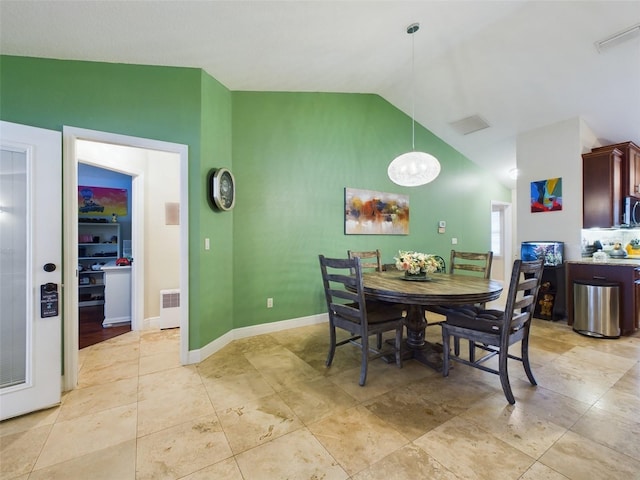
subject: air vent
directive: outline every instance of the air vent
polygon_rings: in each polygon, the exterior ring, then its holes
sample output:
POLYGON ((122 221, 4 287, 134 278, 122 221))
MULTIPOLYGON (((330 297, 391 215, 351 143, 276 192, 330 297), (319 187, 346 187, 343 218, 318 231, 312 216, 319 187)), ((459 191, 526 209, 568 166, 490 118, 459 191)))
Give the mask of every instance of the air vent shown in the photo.
POLYGON ((450 123, 451 127, 458 133, 462 135, 467 135, 474 132, 488 128, 490 125, 482 118, 478 115, 473 115, 450 123))

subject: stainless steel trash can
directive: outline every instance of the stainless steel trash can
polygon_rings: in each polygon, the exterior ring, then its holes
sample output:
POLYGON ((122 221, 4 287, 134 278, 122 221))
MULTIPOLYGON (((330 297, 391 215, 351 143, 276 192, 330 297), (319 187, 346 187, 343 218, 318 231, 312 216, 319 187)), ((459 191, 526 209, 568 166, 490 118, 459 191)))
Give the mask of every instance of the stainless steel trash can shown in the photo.
POLYGON ((600 338, 616 338, 620 337, 619 318, 619 292, 620 288, 618 283, 596 280, 575 280, 573 285, 574 293, 574 316, 573 329, 580 334, 600 338))

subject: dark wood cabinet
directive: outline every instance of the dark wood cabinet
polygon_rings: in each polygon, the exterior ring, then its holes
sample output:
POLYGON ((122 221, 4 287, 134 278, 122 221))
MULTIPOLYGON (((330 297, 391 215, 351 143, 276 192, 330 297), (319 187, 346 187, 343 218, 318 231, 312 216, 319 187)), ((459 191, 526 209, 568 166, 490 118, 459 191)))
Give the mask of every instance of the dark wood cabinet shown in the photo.
POLYGON ((621 152, 622 196, 631 196, 640 197, 640 147, 633 142, 630 141, 596 148, 592 149, 592 153, 605 153, 612 152, 615 148, 621 152))
POLYGON ((583 228, 606 227, 617 226, 621 224, 623 211, 622 206, 623 202, 622 189, 622 152, 618 149, 614 148, 609 150, 594 151, 582 155, 583 159, 583 228))
POLYGON ((574 325, 574 294, 573 287, 575 279, 584 281, 595 280, 617 282, 620 286, 620 294, 619 303, 620 307, 619 318, 619 324, 622 335, 629 335, 635 332, 638 327, 638 311, 640 307, 638 301, 640 285, 640 266, 629 264, 613 265, 615 264, 580 263, 568 262, 567 267, 567 301, 568 325, 574 325))

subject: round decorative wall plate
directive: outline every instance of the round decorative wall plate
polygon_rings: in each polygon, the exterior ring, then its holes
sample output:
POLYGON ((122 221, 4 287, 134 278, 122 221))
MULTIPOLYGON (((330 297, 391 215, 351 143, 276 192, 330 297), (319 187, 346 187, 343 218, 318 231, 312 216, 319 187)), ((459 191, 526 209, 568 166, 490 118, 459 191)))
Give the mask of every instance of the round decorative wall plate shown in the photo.
POLYGON ((215 170, 211 178, 211 193, 213 202, 218 209, 227 211, 233 209, 235 202, 235 181, 233 175, 228 169, 222 168, 215 170))

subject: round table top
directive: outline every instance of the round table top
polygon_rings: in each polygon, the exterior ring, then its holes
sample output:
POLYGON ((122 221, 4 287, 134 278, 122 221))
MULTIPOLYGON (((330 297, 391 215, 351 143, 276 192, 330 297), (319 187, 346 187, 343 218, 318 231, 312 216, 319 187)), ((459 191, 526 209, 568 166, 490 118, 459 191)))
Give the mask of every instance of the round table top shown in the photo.
POLYGON ((483 303, 498 299, 503 289, 502 283, 496 281, 462 274, 435 273, 429 274, 429 281, 409 281, 404 279, 403 271, 368 272, 363 274, 364 292, 367 297, 374 299, 410 305, 431 305, 483 303))

